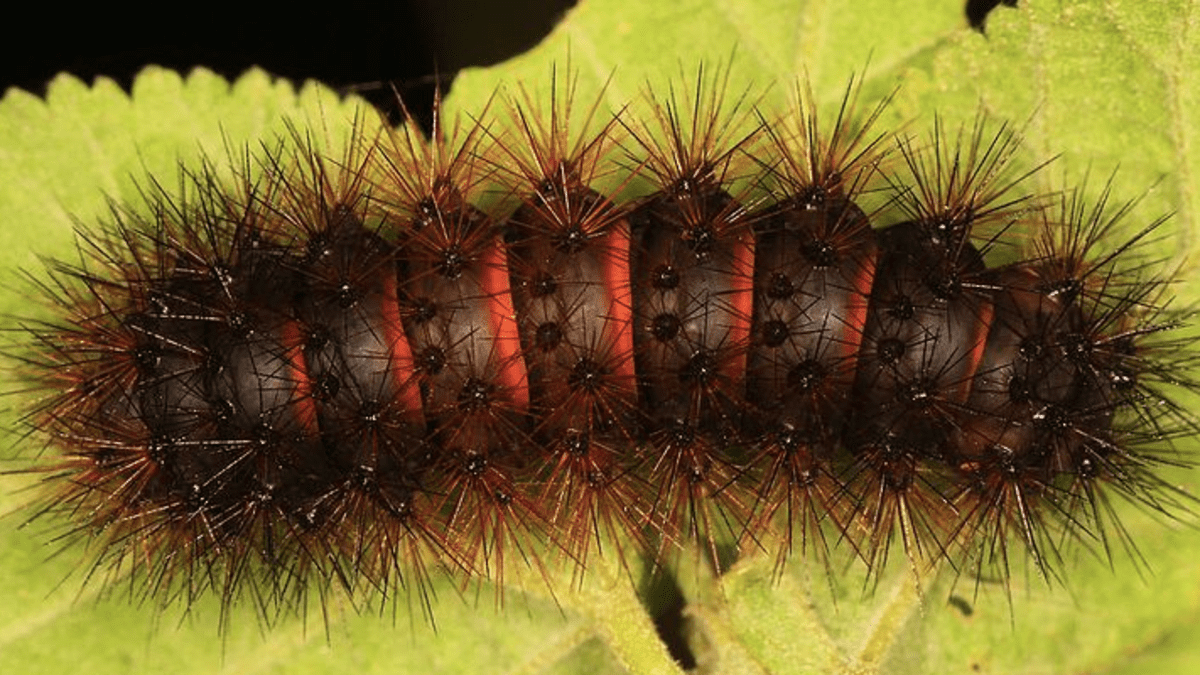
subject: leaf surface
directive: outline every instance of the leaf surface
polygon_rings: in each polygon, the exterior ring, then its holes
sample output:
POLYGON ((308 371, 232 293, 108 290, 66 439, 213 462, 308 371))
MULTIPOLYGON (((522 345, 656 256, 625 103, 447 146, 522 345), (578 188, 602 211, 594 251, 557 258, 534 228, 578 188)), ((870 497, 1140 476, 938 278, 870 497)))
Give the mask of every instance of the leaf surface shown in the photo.
MULTIPOLYGON (((1200 119, 1198 10, 1192 2, 1030 0, 992 14, 986 37, 967 29, 960 9, 944 0, 774 1, 677 0, 669 3, 586 0, 537 49, 498 66, 465 72, 455 84, 447 109, 503 119, 497 90, 546 95, 552 67, 577 71, 581 95, 602 90, 609 107, 639 109, 642 93, 694 77, 697 64, 730 69, 731 93, 750 88, 764 112, 782 110, 797 79, 806 77, 822 103, 836 105, 852 72, 864 77, 864 99, 877 99, 900 87, 882 122, 922 137, 936 112, 951 126, 970 120, 979 110, 1022 127, 1028 141, 1020 163, 1030 168, 1056 154, 1059 160, 1033 177, 1045 189, 1077 184, 1088 171, 1093 194, 1117 165, 1117 198, 1140 197, 1132 222, 1174 213, 1152 251, 1181 269, 1178 303, 1200 302, 1195 266, 1200 119)), ((50 523, 24 526, 33 478, 14 473, 0 478, 0 672, 115 672, 650 673, 677 673, 643 608, 662 600, 634 587, 614 565, 596 564, 578 589, 563 569, 551 597, 539 579, 510 579, 503 610, 495 607, 496 590, 436 584, 436 631, 428 627, 420 609, 400 603, 395 616, 358 615, 334 598, 325 618, 315 601, 308 616, 264 631, 253 607, 239 606, 222 638, 216 602, 202 602, 184 617, 131 605, 118 586, 105 598, 83 580, 81 547, 49 543, 50 523)), ((919 593, 900 564, 867 594, 861 569, 836 570, 833 586, 823 568, 798 559, 776 578, 769 557, 749 555, 719 580, 684 565, 676 576, 685 599, 685 633, 703 671, 717 673, 1136 673, 1200 671, 1200 658, 1189 637, 1200 618, 1200 537, 1194 529, 1119 504, 1120 514, 1153 569, 1144 579, 1118 550, 1115 570, 1087 550, 1064 562, 1066 589, 1015 581, 1011 606, 1000 588, 946 575, 927 578, 919 593)), ((90 87, 64 75, 53 83, 45 101, 11 90, 0 101, 0 254, 4 259, 0 314, 8 317, 38 314, 16 270, 39 270, 39 256, 72 259, 75 222, 86 228, 104 215, 108 199, 131 201, 147 173, 168 184, 203 153, 213 158, 279 137, 287 119, 316 135, 343 138, 362 109, 316 86, 297 91, 256 72, 231 85, 201 70, 184 77, 152 68, 138 78, 131 98, 103 79, 90 87)), ((39 440, 10 435, 9 454, 27 457, 39 451, 39 440)), ((1195 490, 1196 474, 1181 470, 1172 477, 1195 490)), ((9 409, 0 426, 16 429, 16 414, 9 409)), ((24 404, 19 392, 6 400, 10 407, 24 404)))

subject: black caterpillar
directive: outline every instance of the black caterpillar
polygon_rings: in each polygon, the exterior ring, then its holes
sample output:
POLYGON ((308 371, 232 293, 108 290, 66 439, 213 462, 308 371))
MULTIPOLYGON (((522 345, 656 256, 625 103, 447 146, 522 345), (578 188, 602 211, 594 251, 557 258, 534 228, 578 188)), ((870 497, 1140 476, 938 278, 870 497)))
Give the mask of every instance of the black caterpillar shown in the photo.
POLYGON ((1171 440, 1197 432, 1191 416, 1169 402, 1172 389, 1193 387, 1172 334, 1181 325, 1162 300, 1166 286, 1135 250, 1160 220, 1110 246, 1128 211, 1080 195, 1023 195, 1024 176, 1010 177, 1019 135, 982 118, 956 135, 937 125, 926 142, 872 134, 880 109, 855 115, 853 87, 828 129, 802 95, 787 118, 771 120, 701 79, 694 96, 652 100, 653 117, 591 113, 571 121, 570 104, 553 103, 548 118, 527 98, 509 105, 517 132, 505 135, 480 122, 455 138, 438 127, 430 144, 411 126, 357 141, 335 161, 298 136, 239 165, 234 186, 207 167, 191 175, 185 197, 148 189, 146 204, 118 210, 114 225, 86 235, 83 265, 56 265, 45 288, 59 315, 35 327, 25 375, 44 396, 27 416, 60 450, 45 465, 53 511, 69 513, 80 535, 101 539, 100 567, 132 570, 146 596, 185 603, 210 590, 230 602, 246 595, 288 607, 314 581, 387 593, 423 579, 434 559, 470 574, 498 576, 515 550, 526 562, 551 550, 585 565, 594 548, 610 541, 658 557, 692 539, 719 558, 722 543, 774 547, 781 562, 797 545, 827 552, 841 541, 878 570, 896 537, 913 558, 1008 574, 1009 554, 1024 548, 1048 578, 1065 542, 1126 536, 1109 509, 1114 494, 1168 513, 1184 498, 1155 472, 1176 459, 1171 440), (642 198, 623 196, 641 183, 653 186, 642 198))

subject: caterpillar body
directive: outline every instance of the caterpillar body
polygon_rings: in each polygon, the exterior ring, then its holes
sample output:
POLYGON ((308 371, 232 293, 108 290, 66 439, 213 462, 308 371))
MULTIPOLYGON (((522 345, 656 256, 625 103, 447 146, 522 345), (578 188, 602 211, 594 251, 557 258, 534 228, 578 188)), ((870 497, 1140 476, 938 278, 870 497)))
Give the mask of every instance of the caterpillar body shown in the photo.
POLYGON ((185 197, 149 189, 145 205, 120 209, 107 230, 85 234, 84 262, 54 266, 46 289, 58 316, 34 326, 24 377, 43 393, 26 418, 62 450, 44 463, 54 511, 68 513, 80 534, 99 539, 99 566, 133 570, 145 595, 170 602, 206 593, 288 607, 314 582, 385 593, 423 581, 434 559, 471 576, 499 576, 514 552, 525 561, 554 551, 585 566, 609 542, 659 558, 688 540, 699 543, 719 565, 722 541, 775 548, 781 565, 797 546, 827 552, 841 541, 877 570, 898 538, 911 558, 1007 575, 1010 555, 1022 548, 1048 578, 1064 542, 1126 536, 1108 509, 1113 494, 1168 513, 1187 498, 1156 474, 1176 458, 1171 439, 1196 432, 1194 419, 1169 399, 1173 388, 1192 388, 1175 341, 1180 322, 1163 301, 1166 282, 1137 260, 1137 245, 1161 220, 1110 246, 1129 210, 1074 193, 1030 196, 1010 173, 1019 134, 983 118, 955 134, 938 124, 926 142, 874 133, 879 111, 857 112, 853 85, 828 129, 804 94, 784 119, 772 120, 702 75, 689 93, 651 100, 645 120, 626 110, 608 117, 596 107, 572 121, 573 91, 546 114, 529 96, 511 100, 512 134, 478 121, 456 136, 438 125, 429 141, 411 124, 353 144, 343 157, 327 158, 299 136, 240 165, 232 186, 207 167, 191 174, 185 197), (1032 246, 1004 246, 1018 227, 1032 246), (649 192, 632 200, 625 189, 640 182, 649 192))

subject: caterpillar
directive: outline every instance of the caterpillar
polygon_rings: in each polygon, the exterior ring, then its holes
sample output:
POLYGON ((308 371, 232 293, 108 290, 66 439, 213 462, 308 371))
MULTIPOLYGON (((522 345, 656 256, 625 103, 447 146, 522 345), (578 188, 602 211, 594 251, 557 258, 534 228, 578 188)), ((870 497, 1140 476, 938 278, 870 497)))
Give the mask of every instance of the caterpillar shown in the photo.
POLYGON ((1020 136, 982 117, 962 131, 935 126, 929 139, 895 138, 873 130, 880 108, 858 111, 853 85, 829 127, 802 90, 787 117, 774 119, 702 72, 694 84, 650 101, 647 114, 574 111, 575 92, 542 105, 527 95, 504 102, 516 132, 504 135, 482 120, 425 137, 411 125, 355 141, 343 156, 328 158, 299 135, 235 165, 232 186, 207 165, 190 174, 184 197, 149 186, 145 204, 119 209, 106 229, 85 233, 83 263, 55 265, 44 288, 58 317, 27 327, 32 346, 22 373, 40 393, 26 420, 60 450, 44 461, 51 511, 64 513, 80 536, 99 538, 97 568, 131 573, 142 596, 186 605, 209 593, 230 604, 250 598, 270 615, 296 606, 314 584, 388 596, 424 584, 435 562, 469 577, 496 578, 517 559, 565 556, 583 570, 610 545, 658 560, 693 541, 720 567, 723 545, 769 549, 783 566, 796 548, 849 547, 873 570, 882 570, 897 537, 912 560, 1005 575, 1015 548, 1049 579, 1066 544, 1132 545, 1108 508, 1114 494, 1165 513, 1180 509, 1187 497, 1157 476, 1159 466, 1179 461, 1170 441, 1196 431, 1190 415, 1170 402, 1172 389, 1190 389, 1176 316, 1164 307, 1166 283, 1138 260, 1137 245, 1161 223, 1152 221, 1103 254, 1129 210, 1074 193, 1030 196, 1008 167, 1020 136), (1015 227, 1031 229, 1032 250, 1000 250, 1015 227))

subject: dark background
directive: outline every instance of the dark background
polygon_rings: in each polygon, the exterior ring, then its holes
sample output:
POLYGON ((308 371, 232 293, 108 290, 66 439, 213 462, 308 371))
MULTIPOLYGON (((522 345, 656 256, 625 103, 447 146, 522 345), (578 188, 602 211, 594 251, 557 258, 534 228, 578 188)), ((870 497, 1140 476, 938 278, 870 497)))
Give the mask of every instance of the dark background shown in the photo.
POLYGON ((252 65, 297 82, 315 78, 343 91, 357 91, 384 108, 395 107, 394 87, 413 108, 427 107, 438 81, 447 84, 461 67, 499 62, 538 43, 576 0, 403 0, 389 4, 334 0, 327 11, 305 13, 249 1, 241 4, 203 3, 168 3, 149 13, 97 4, 67 10, 58 3, 34 0, 21 6, 32 15, 8 23, 5 40, 0 41, 0 92, 12 85, 41 95, 52 76, 66 70, 89 82, 99 74, 113 78, 127 91, 135 75, 146 65, 159 64, 185 73, 200 64, 232 80, 252 65), (32 36, 33 44, 16 42, 32 36))
MULTIPOLYGON (((127 91, 135 75, 147 64, 157 64, 185 72, 200 64, 230 79, 253 65, 298 82, 315 78, 344 91, 358 91, 380 107, 395 113, 394 87, 414 109, 427 109, 437 84, 447 85, 461 67, 496 63, 535 45, 577 0, 407 0, 387 5, 336 0, 326 11, 305 13, 248 2, 224 5, 212 2, 159 5, 159 11, 137 11, 98 4, 69 9, 58 3, 41 0, 21 4, 22 18, 9 17, 5 39, 0 42, 0 92, 13 85, 40 94, 53 75, 66 70, 89 82, 99 74, 113 78, 127 91)), ((974 26, 981 29, 987 12, 1001 2, 1012 6, 1017 0, 965 0, 964 10, 974 26)))

